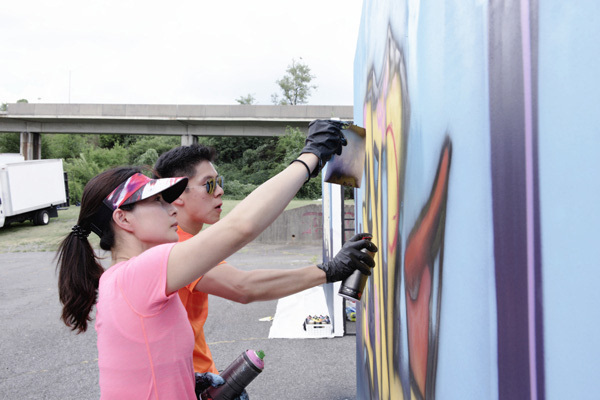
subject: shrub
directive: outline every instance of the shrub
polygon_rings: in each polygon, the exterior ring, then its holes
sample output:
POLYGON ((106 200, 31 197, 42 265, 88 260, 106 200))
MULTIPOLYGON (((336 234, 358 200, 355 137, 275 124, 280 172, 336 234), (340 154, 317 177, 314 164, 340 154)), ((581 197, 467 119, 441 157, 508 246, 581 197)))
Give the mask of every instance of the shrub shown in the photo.
POLYGON ((0 153, 20 153, 20 135, 17 133, 0 133, 0 153))
POLYGON ((229 199, 234 199, 239 200, 244 198, 250 194, 258 185, 241 183, 236 180, 229 181, 225 179, 224 185, 225 197, 229 199))

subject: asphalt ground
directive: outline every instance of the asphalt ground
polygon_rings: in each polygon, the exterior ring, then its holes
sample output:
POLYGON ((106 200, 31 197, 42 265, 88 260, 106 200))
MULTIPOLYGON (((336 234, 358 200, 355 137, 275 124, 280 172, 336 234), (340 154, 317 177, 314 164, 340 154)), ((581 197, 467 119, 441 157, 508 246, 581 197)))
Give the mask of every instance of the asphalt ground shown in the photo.
MULTIPOLYGON (((87 333, 76 335, 60 322, 60 304, 58 300, 54 253, 0 253, 0 399, 99 399, 96 334, 92 324, 87 333)), ((222 370, 246 349, 262 349, 265 353, 265 370, 246 388, 251 400, 309 399, 350 400, 356 399, 355 335, 351 334, 331 339, 268 339, 271 322, 260 320, 275 315, 277 301, 257 302, 246 306, 210 295, 209 316, 204 330, 218 369, 222 370)), ((240 269, 267 268, 294 268, 321 261, 322 250, 319 244, 274 244, 252 243, 227 260, 240 269)), ((348 333, 353 331, 352 323, 348 323, 348 333)))

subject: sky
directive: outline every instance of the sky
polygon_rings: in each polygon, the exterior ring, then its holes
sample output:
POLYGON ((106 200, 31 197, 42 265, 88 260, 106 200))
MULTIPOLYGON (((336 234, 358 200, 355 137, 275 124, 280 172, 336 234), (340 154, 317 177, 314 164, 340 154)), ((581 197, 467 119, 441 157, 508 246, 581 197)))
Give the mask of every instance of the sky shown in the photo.
POLYGON ((292 60, 303 62, 310 67, 317 88, 309 98, 308 105, 351 105, 353 101, 353 66, 363 0, 212 0, 101 0, 19 0, 3 2, 0 12, 0 39, 2 55, 0 62, 0 103, 12 103, 24 98, 33 103, 186 104, 237 104, 236 99, 251 94, 256 100, 255 104, 270 105, 272 93, 281 94, 276 81, 284 76, 292 60))

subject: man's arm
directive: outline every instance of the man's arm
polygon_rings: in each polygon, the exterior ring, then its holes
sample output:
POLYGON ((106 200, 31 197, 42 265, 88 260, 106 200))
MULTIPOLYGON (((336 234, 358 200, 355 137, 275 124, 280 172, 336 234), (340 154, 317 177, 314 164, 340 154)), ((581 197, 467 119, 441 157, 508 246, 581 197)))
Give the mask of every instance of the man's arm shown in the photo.
POLYGON ((325 272, 314 265, 290 270, 262 269, 242 271, 226 263, 217 266, 205 274, 196 286, 195 290, 221 297, 244 304, 256 301, 262 301, 278 299, 327 282, 325 272))

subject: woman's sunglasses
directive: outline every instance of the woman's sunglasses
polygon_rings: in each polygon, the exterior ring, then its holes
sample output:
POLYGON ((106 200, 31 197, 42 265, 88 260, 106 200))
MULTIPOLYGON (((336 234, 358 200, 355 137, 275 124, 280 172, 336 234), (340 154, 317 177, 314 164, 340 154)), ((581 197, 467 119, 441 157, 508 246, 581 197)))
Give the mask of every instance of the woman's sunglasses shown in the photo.
POLYGON ((221 187, 223 187, 223 177, 221 176, 217 176, 216 178, 212 178, 206 181, 207 182, 203 185, 197 186, 187 186, 187 188, 201 187, 205 187, 207 192, 209 195, 213 194, 215 190, 217 185, 221 187))

